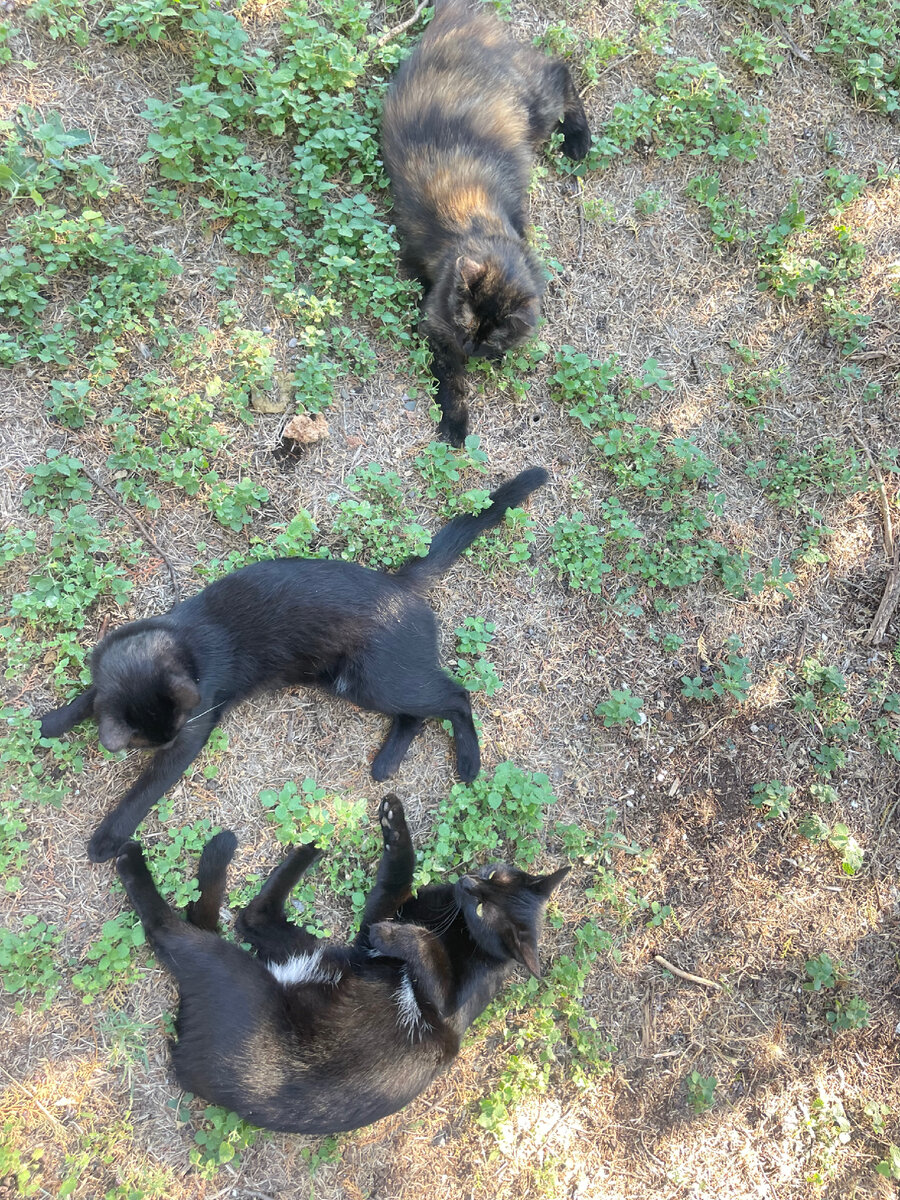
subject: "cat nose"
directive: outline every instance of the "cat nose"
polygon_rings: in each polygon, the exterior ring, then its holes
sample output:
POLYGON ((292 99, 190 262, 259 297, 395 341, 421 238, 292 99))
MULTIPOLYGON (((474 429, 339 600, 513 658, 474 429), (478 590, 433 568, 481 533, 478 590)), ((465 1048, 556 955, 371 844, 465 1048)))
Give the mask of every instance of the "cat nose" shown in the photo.
POLYGON ((460 884, 464 892, 471 896, 476 897, 480 894, 479 883, 472 877, 467 875, 460 880, 460 884))

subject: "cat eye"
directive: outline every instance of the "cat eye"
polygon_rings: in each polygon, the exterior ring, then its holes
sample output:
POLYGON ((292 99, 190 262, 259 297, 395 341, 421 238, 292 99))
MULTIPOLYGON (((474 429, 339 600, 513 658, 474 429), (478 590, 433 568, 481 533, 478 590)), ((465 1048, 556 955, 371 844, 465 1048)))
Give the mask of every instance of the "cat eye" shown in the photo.
POLYGON ((484 904, 480 903, 476 906, 475 913, 478 918, 483 918, 483 905, 484 904))

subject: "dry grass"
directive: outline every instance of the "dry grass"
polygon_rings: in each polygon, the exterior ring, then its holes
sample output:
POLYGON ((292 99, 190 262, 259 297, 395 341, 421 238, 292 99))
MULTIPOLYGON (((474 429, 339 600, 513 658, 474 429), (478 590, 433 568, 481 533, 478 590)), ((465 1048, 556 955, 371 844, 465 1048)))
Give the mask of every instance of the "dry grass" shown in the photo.
MULTIPOLYGON (((667 657, 648 635, 653 612, 627 619, 563 585, 546 564, 547 530, 561 513, 580 508, 592 520, 613 488, 584 435, 547 396, 546 368, 536 369, 527 399, 488 393, 472 403, 493 483, 530 463, 545 463, 554 478, 529 506, 539 532, 536 579, 512 570, 490 577, 464 561, 434 591, 447 652, 460 619, 478 613, 498 626, 491 654, 504 686, 492 700, 478 700, 486 770, 506 759, 551 776, 558 818, 597 826, 611 804, 627 836, 653 851, 646 875, 623 858, 616 871, 642 895, 671 905, 676 919, 652 929, 587 901, 590 871, 575 871, 561 894, 562 928, 544 936, 544 961, 568 950, 575 925, 590 914, 614 933, 617 951, 596 964, 586 1005, 616 1048, 610 1073, 584 1093, 566 1084, 525 1101, 499 1141, 474 1123, 476 1099, 492 1090, 511 1047, 494 1030, 468 1042, 453 1070, 403 1113, 341 1140, 341 1157, 308 1180, 303 1138, 271 1136, 206 1182, 190 1168, 191 1129, 176 1123, 162 1022, 175 1000, 171 983, 149 958, 136 983, 111 990, 91 1007, 66 990, 46 1013, 32 1005, 4 1014, 0 1119, 21 1151, 42 1150, 44 1196, 86 1155, 75 1196, 102 1197, 134 1178, 148 1195, 175 1200, 291 1196, 471 1200, 548 1196, 581 1200, 798 1200, 890 1197, 893 1188, 872 1169, 900 1133, 896 763, 860 748, 840 775, 834 819, 844 820, 867 852, 857 877, 842 877, 832 855, 799 837, 794 823, 764 823, 746 801, 756 780, 809 781, 809 730, 791 710, 788 676, 801 655, 819 655, 849 676, 854 712, 867 705, 866 683, 891 671, 895 623, 884 646, 862 645, 888 570, 875 494, 820 503, 832 534, 829 564, 799 572, 793 599, 735 601, 710 585, 683 590, 659 627, 687 638, 680 654, 667 657), (821 998, 800 991, 804 960, 825 950, 853 970, 873 1016, 868 1030, 831 1035, 821 998), (756 683, 748 704, 699 707, 682 699, 680 683, 734 632, 742 636, 756 683), (601 728, 593 707, 623 682, 645 699, 649 722, 634 734, 601 728), (807 1119, 815 1099, 843 1103, 853 1136, 832 1151, 807 1119), (696 1117, 687 1105, 683 1081, 693 1069, 719 1079, 714 1110, 696 1117), (653 954, 723 983, 718 993, 663 975, 653 954), (112 1027, 118 1013, 141 1027, 138 1046, 124 1055, 112 1027), (884 1135, 875 1136, 861 1109, 872 1100, 889 1106, 884 1135)), ((630 371, 656 356, 676 385, 637 413, 646 424, 692 440, 721 464, 725 538, 762 560, 787 555, 803 519, 772 507, 742 471, 760 444, 743 411, 728 402, 720 369, 733 338, 789 372, 790 385, 771 403, 771 430, 806 448, 827 432, 848 445, 857 434, 875 455, 897 442, 899 325, 889 280, 900 253, 900 185, 868 190, 847 215, 867 249, 858 295, 873 318, 864 369, 885 388, 874 404, 841 399, 823 380, 841 362, 812 307, 787 305, 758 290, 752 250, 715 252, 704 221, 682 192, 698 163, 634 154, 585 181, 584 197, 611 201, 619 219, 582 225, 568 181, 546 173, 533 194, 533 216, 565 270, 548 292, 543 339, 605 357, 616 351, 630 371), (635 218, 634 198, 652 187, 669 202, 655 217, 635 218), (724 426, 744 440, 732 451, 717 442, 724 426)), ((138 115, 148 94, 168 98, 185 67, 176 51, 108 49, 98 39, 77 54, 17 18, 16 58, 0 81, 0 112, 24 102, 62 111, 68 125, 86 127, 125 185, 102 209, 139 247, 169 246, 185 268, 166 302, 185 329, 216 323, 211 269, 222 262, 240 269, 237 295, 249 324, 270 325, 285 366, 293 327, 259 291, 266 265, 239 258, 202 227, 202 210, 186 202, 184 219, 165 224, 141 200, 155 172, 139 162, 149 127, 138 115)), ((323 786, 378 802, 366 766, 382 734, 382 719, 307 691, 247 703, 225 722, 230 741, 214 781, 184 780, 173 790, 175 826, 205 817, 235 830, 241 843, 232 878, 266 870, 279 853, 256 799, 261 788, 311 774, 323 786)), ((434 432, 424 405, 403 407, 410 384, 402 356, 383 345, 377 376, 343 383, 328 415, 332 436, 287 471, 272 460, 284 417, 257 416, 236 451, 271 494, 258 531, 305 508, 327 530, 332 494, 355 465, 375 460, 405 475, 434 432)), ((811 211, 822 201, 823 131, 835 131, 844 149, 842 168, 871 176, 874 162, 897 160, 896 125, 860 109, 826 68, 791 57, 759 93, 772 112, 769 146, 752 165, 722 168, 723 179, 769 223, 783 209, 796 179, 811 211)), ((10 926, 32 911, 64 930, 63 954, 76 959, 124 902, 109 865, 89 866, 83 849, 91 828, 136 772, 137 761, 105 762, 92 744, 81 779, 59 811, 44 807, 28 812, 31 846, 23 888, 3 904, 10 926)), ((26 364, 0 380, 3 515, 21 525, 26 469, 51 446, 64 447, 106 478, 104 432, 94 424, 76 433, 47 422, 43 401, 52 373, 26 364)), ((189 593, 200 585, 191 571, 201 539, 209 559, 242 544, 195 504, 173 491, 151 525, 189 593)), ((424 834, 453 776, 447 736, 432 725, 415 744, 396 783, 416 834, 424 834)), ((746 17, 738 8, 711 6, 678 22, 674 50, 729 65, 723 51, 746 17)), ((603 7, 514 5, 516 23, 529 35, 564 17, 591 35, 630 28, 630 7, 617 0, 603 7)), ((91 644, 104 626, 164 610, 172 596, 163 563, 147 559, 125 611, 100 605, 83 637, 91 644)), ((639 55, 607 71, 584 98, 595 128, 648 72, 639 55)), ((40 711, 55 700, 40 677, 9 681, 10 702, 40 711)), ((272 13, 259 6, 247 24, 254 36, 270 38, 272 13)), ((270 140, 263 149, 274 172, 291 158, 270 140)), ((102 520, 117 514, 101 493, 90 508, 102 520)), ((13 567, 4 582, 11 593, 25 586, 13 567)), ((0 1181, 0 1198, 17 1194, 13 1177, 0 1181)), ((161 828, 151 816, 144 837, 153 842, 161 828)), ((97 407, 116 404, 115 386, 97 407)))

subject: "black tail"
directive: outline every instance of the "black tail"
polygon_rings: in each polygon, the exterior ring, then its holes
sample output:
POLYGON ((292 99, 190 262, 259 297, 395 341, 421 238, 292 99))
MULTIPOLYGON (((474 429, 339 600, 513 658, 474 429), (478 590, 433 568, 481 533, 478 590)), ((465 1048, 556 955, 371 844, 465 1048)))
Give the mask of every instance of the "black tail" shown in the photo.
POLYGON ((238 842, 233 832, 224 830, 212 837, 203 849, 198 865, 197 880, 201 893, 199 899, 190 903, 186 911, 187 920, 196 927, 214 932, 218 929, 219 913, 225 898, 227 868, 233 857, 238 842))
POLYGON ((454 518, 433 537, 427 557, 411 559, 396 572, 397 577, 417 587, 429 587, 434 579, 442 575, 476 538, 488 530, 500 524, 507 510, 518 506, 533 492, 549 480, 549 473, 543 467, 530 467, 491 492, 492 505, 475 515, 464 514, 454 518))

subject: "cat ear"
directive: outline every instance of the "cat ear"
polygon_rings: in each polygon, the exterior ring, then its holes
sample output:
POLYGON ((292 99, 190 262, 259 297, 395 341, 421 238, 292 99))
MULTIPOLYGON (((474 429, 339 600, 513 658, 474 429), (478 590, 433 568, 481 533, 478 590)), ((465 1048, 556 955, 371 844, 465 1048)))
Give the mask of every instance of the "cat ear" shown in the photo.
POLYGON ((172 677, 170 684, 170 693, 177 709, 183 713, 189 712, 200 702, 201 696, 198 688, 192 679, 186 674, 180 673, 172 677))
POLYGON ((552 893, 570 871, 571 867, 568 864, 549 875, 541 877, 533 877, 532 881, 529 885, 530 890, 536 893, 544 899, 549 899, 552 893))
POLYGON ((101 714, 98 719, 98 732, 99 740, 106 750, 115 752, 128 748, 133 734, 131 728, 117 718, 108 714, 101 714))
POLYGON ((469 291, 473 291, 480 285, 484 278, 487 270, 486 264, 480 264, 469 258, 461 256, 456 261, 457 272, 462 282, 469 291))
POLYGON ((505 323, 510 332, 514 337, 521 338, 529 335, 534 330, 536 322, 536 315, 533 309, 526 307, 512 312, 505 323))
POLYGON ((511 934, 513 956, 536 978, 541 978, 541 970, 538 956, 536 935, 526 932, 513 927, 511 934))

